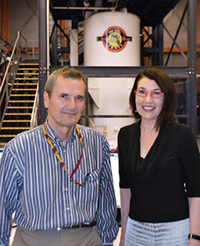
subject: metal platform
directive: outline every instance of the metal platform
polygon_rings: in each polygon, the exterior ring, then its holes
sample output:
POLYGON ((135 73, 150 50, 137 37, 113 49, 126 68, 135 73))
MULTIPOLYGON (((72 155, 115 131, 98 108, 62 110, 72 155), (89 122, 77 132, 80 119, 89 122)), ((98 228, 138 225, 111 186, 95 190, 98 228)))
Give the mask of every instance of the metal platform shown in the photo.
POLYGON ((72 1, 60 0, 51 0, 51 12, 54 20, 71 19, 75 22, 80 21, 84 19, 82 10, 93 10, 98 11, 107 10, 111 9, 120 10, 125 7, 127 8, 128 12, 135 14, 139 16, 143 25, 146 26, 156 26, 160 24, 165 16, 169 13, 169 11, 173 9, 180 0, 132 0, 126 1, 128 0, 112 1, 102 1, 102 7, 96 7, 94 0, 89 1, 90 5, 88 8, 84 7, 83 0, 72 1))
MULTIPOLYGON (((197 33, 197 0, 187 0, 187 4, 184 11, 175 37, 174 37, 171 51, 176 42, 176 38, 179 32, 183 18, 184 18, 187 11, 188 17, 188 46, 187 63, 186 67, 168 67, 166 63, 163 67, 163 41, 162 37, 163 33, 163 28, 162 23, 163 19, 177 4, 181 0, 118 0, 114 1, 102 0, 102 6, 97 7, 94 0, 89 0, 90 6, 86 8, 83 4, 83 1, 78 0, 74 1, 70 0, 50 0, 50 9, 56 26, 59 20, 72 20, 72 28, 76 28, 77 23, 82 20, 84 20, 84 11, 101 11, 122 10, 123 8, 127 8, 128 12, 138 15, 141 21, 141 29, 147 26, 153 27, 153 31, 157 30, 154 37, 157 38, 159 45, 151 48, 151 50, 147 50, 144 45, 144 40, 142 40, 143 50, 141 50, 141 67, 136 67, 128 68, 122 67, 118 68, 114 67, 106 68, 86 67, 82 67, 80 63, 77 69, 82 71, 86 78, 97 76, 101 73, 101 77, 105 77, 108 75, 111 77, 122 74, 129 77, 134 75, 144 68, 144 64, 142 61, 145 56, 156 55, 153 60, 152 66, 158 66, 161 68, 174 78, 177 77, 182 80, 184 78, 187 83, 187 114, 181 115, 187 119, 187 123, 193 127, 195 134, 197 134, 197 114, 196 110, 197 102, 197 59, 196 55, 197 33)), ((51 66, 48 66, 47 55, 47 43, 46 36, 47 38, 46 1, 42 0, 39 3, 39 34, 40 38, 39 43, 39 80, 40 88, 43 88, 47 78, 47 71, 51 71, 62 65, 51 61, 51 66)), ((46 112, 43 106, 43 92, 41 89, 40 92, 39 123, 45 122, 46 112)), ((69 37, 57 26, 67 39, 69 37)))

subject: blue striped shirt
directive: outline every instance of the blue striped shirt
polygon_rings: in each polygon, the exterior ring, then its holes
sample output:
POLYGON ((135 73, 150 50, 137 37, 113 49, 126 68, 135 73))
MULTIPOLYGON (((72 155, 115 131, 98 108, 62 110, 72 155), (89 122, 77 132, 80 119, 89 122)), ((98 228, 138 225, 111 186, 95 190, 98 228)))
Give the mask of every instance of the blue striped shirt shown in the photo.
MULTIPOLYGON (((21 133, 7 144, 4 149, 0 163, 0 245, 8 245, 12 222, 11 218, 14 211, 16 211, 14 221, 17 225, 31 231, 52 229, 62 227, 79 224, 85 222, 97 221, 97 230, 102 239, 103 244, 110 243, 116 238, 118 231, 118 225, 116 221, 116 205, 110 161, 109 145, 103 135, 91 129, 84 126, 78 125, 84 142, 83 156, 79 167, 73 177, 79 184, 83 183, 87 175, 86 187, 80 187, 70 182, 70 178, 64 170, 54 154, 43 133, 41 125, 29 131, 21 133)), ((82 147, 75 127, 72 136, 67 142, 64 148, 61 141, 55 134, 46 121, 45 128, 47 133, 62 159, 68 172, 72 173, 80 157, 82 151, 82 147)))

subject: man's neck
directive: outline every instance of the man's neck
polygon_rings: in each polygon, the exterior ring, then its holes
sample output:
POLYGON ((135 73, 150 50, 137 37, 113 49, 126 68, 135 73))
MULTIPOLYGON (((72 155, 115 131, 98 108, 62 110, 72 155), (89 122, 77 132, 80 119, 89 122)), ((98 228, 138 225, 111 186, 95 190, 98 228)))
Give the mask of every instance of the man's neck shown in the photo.
POLYGON ((74 126, 69 127, 65 126, 55 127, 55 126, 51 124, 52 123, 48 121, 49 126, 50 126, 55 133, 60 139, 62 143, 62 144, 65 148, 66 144, 66 143, 71 137, 73 132, 74 126))

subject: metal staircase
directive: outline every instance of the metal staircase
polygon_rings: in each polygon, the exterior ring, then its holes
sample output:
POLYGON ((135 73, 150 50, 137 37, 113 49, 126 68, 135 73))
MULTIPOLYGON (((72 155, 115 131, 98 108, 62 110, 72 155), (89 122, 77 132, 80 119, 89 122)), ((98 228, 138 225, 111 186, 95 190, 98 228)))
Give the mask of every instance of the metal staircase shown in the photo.
POLYGON ((0 148, 4 147, 7 142, 13 138, 19 133, 23 131, 29 130, 32 126, 32 122, 36 115, 34 115, 36 112, 38 92, 38 63, 33 61, 29 62, 18 63, 19 65, 17 73, 11 93, 4 117, 2 125, 0 131, 0 148))

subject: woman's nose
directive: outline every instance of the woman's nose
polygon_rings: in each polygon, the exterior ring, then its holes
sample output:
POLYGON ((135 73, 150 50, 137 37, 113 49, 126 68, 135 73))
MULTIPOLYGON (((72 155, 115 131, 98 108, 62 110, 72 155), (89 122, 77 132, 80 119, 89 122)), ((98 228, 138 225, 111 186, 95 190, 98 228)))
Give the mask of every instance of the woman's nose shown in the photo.
POLYGON ((150 93, 151 92, 147 93, 147 96, 145 98, 146 101, 152 101, 153 100, 150 93))

